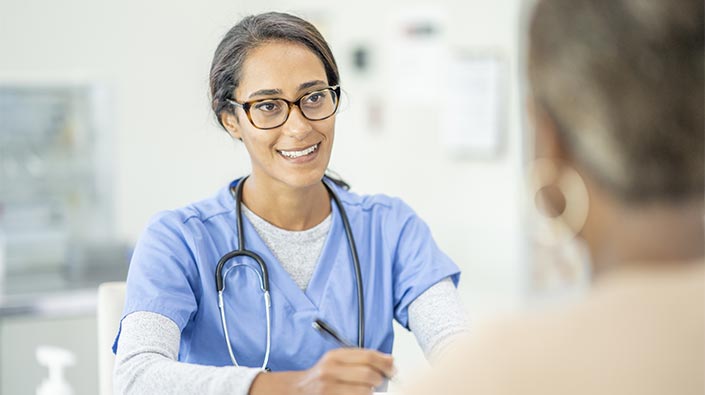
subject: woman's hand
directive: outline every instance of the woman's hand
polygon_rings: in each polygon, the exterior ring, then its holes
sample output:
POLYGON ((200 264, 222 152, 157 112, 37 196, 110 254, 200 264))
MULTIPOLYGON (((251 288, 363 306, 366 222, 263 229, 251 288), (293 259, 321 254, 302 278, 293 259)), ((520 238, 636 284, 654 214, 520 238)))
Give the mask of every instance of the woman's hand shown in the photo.
POLYGON ((381 384, 385 377, 393 376, 393 356, 373 350, 354 348, 341 348, 327 352, 314 366, 307 370, 296 372, 287 372, 265 373, 258 375, 253 382, 250 391, 251 395, 283 393, 290 394, 323 395, 348 394, 352 395, 361 394, 368 395, 372 393, 375 387, 381 384))

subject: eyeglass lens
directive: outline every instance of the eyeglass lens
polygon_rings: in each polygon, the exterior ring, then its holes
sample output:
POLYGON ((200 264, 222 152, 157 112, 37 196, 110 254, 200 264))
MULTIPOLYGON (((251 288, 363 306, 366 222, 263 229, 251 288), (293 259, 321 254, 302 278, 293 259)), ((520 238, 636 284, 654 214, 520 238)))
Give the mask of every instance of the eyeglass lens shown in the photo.
MULTIPOLYGON (((282 99, 269 99, 252 103, 249 109, 250 116, 254 126, 261 128, 272 128, 280 126, 287 120, 290 110, 288 102, 282 99)), ((297 103, 304 117, 310 120, 321 120, 330 117, 336 110, 338 97, 332 89, 328 88, 321 90, 312 92, 300 98, 297 103)))

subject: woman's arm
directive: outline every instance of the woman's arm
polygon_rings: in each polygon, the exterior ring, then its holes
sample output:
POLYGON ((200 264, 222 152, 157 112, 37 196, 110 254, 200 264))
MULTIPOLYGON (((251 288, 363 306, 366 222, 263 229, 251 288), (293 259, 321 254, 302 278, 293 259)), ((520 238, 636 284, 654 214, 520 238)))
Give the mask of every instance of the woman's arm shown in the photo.
POLYGON ((150 312, 135 312, 123 318, 114 374, 114 394, 207 394, 252 395, 277 393, 290 394, 323 394, 327 393, 368 394, 387 377, 393 375, 393 361, 391 356, 373 350, 355 349, 339 349, 328 352, 310 369, 303 371, 264 373, 258 368, 236 367, 218 367, 190 364, 177 361, 180 339, 180 330, 172 320, 159 314, 150 312))
POLYGON ((463 310, 457 290, 450 278, 446 278, 429 288, 412 302, 409 307, 409 326, 425 354, 427 359, 434 359, 442 353, 446 346, 454 340, 457 335, 467 333, 469 326, 466 312, 463 310))
POLYGON ((156 313, 141 311, 127 315, 122 321, 114 375, 114 394, 212 394, 247 395, 252 382, 262 370, 256 368, 238 367, 218 367, 190 364, 177 361, 180 342, 180 329, 171 319, 156 313))

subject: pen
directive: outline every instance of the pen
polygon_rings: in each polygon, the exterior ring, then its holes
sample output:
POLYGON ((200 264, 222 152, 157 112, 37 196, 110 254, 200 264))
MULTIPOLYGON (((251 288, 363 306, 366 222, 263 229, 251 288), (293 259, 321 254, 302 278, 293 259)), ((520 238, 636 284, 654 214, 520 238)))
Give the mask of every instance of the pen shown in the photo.
POLYGON ((340 335, 329 325, 324 321, 318 318, 313 321, 312 326, 316 331, 324 337, 332 340, 341 346, 351 348, 355 348, 356 346, 346 340, 340 335))

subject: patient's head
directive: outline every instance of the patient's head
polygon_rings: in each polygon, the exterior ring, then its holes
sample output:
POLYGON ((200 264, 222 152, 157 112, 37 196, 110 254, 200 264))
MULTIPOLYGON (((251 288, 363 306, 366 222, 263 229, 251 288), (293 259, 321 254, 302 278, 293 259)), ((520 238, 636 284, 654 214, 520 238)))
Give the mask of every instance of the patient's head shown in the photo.
POLYGON ((666 201, 674 202, 699 196, 702 200, 704 178, 704 134, 703 59, 704 41, 702 0, 545 0, 538 3, 530 26, 528 71, 535 105, 554 122, 560 144, 577 167, 617 198, 629 202, 666 201))
MULTIPOLYGON (((576 199, 563 192, 564 200, 544 193, 549 211, 569 220, 572 213, 578 226, 570 227, 586 241, 594 263, 633 261, 667 261, 700 258, 705 254, 703 222, 703 196, 705 179, 704 140, 704 25, 702 0, 538 0, 529 28, 528 75, 531 91, 529 102, 535 133, 536 156, 548 158, 561 165, 549 168, 573 169, 583 177, 571 177, 572 182, 555 185, 578 185, 581 178, 586 188, 572 188, 585 197, 576 199)), ((554 174, 576 174, 575 172, 558 170, 554 174)))

